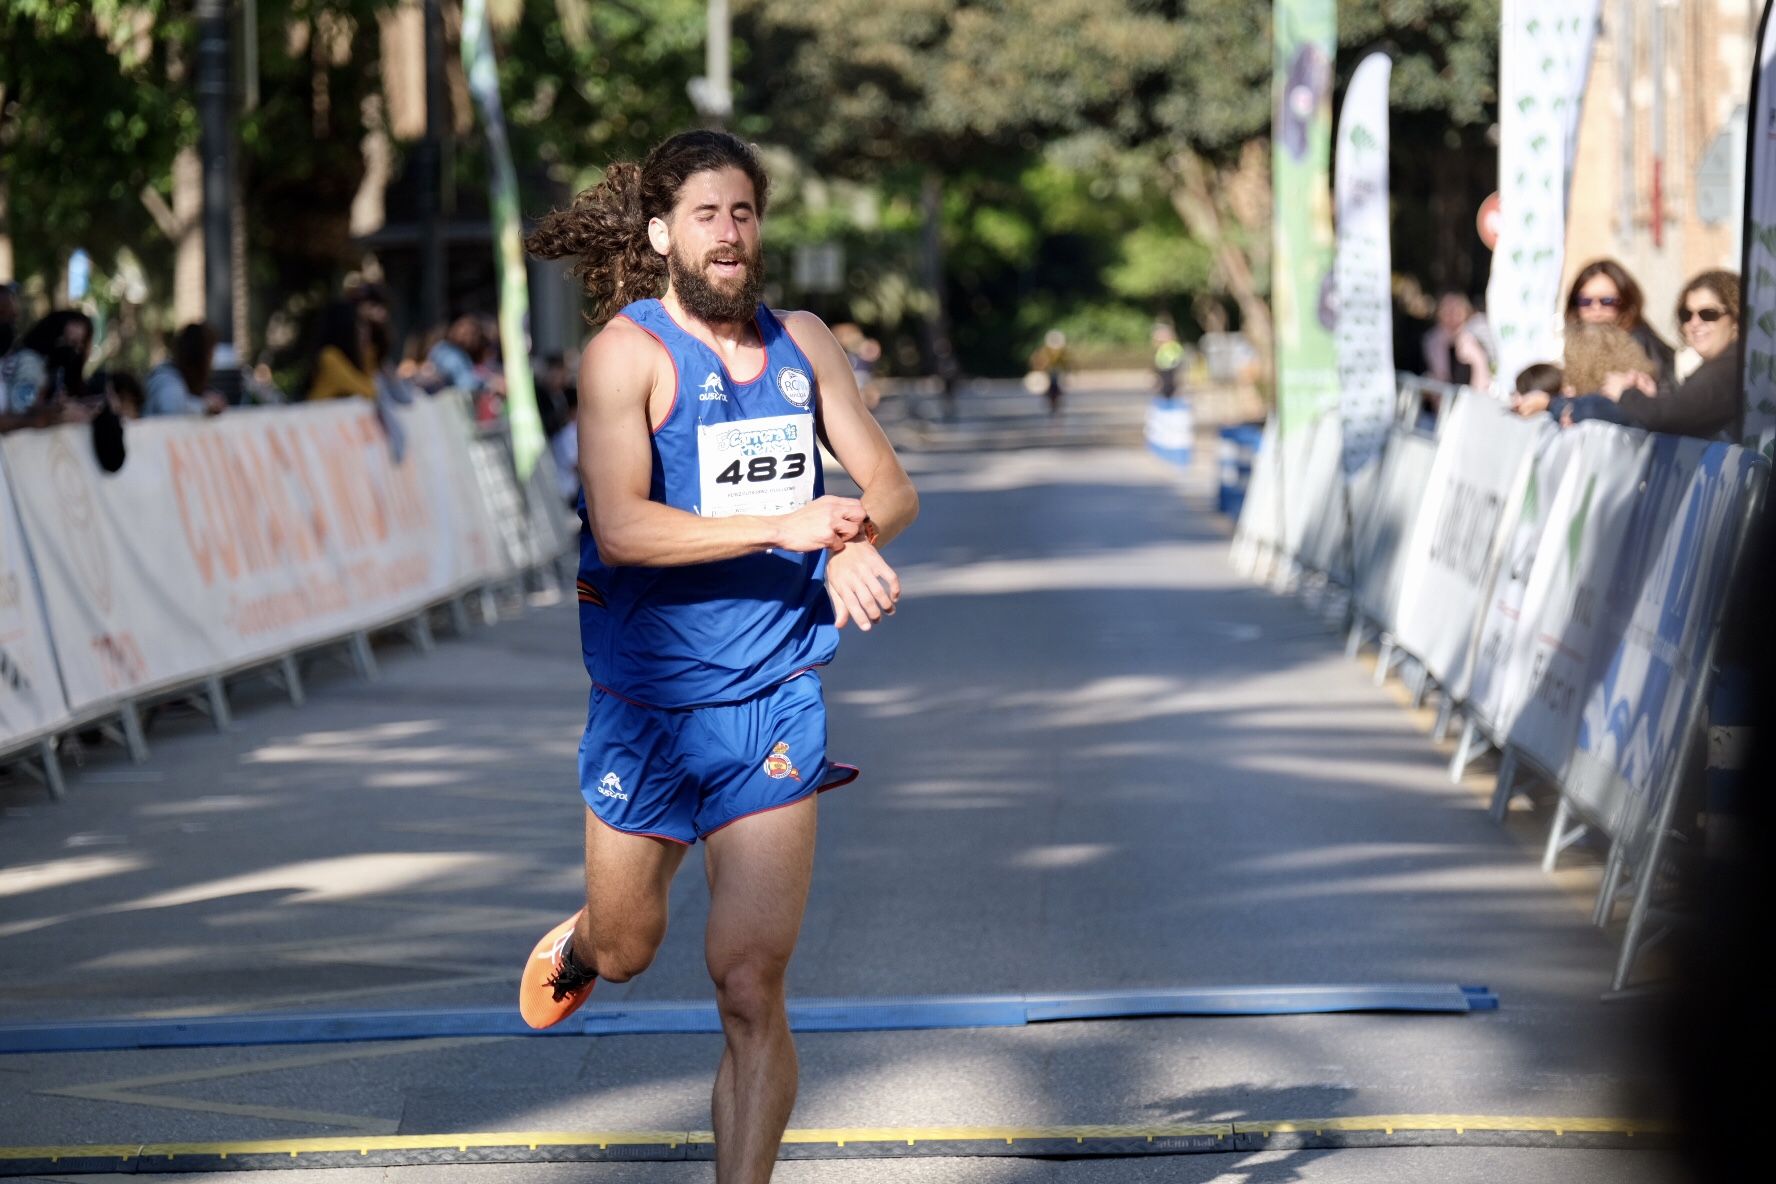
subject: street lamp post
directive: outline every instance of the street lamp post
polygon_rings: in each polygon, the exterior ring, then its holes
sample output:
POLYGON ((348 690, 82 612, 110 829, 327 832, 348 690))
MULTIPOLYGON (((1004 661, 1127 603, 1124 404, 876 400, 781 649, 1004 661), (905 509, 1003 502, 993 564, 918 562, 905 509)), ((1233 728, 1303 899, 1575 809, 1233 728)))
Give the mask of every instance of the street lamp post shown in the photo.
POLYGON ((724 127, 733 110, 730 55, 730 12, 728 0, 707 0, 706 72, 704 76, 692 79, 688 85, 689 96, 698 111, 712 127, 724 127))
POLYGON ((227 0, 198 0, 196 11, 198 22, 197 84, 202 168, 202 222, 205 282, 205 319, 218 338, 213 378, 219 390, 232 397, 238 382, 238 360, 235 355, 231 215, 230 40, 227 0))
POLYGON ((420 331, 422 335, 442 323, 445 315, 445 260, 440 213, 442 179, 442 143, 445 132, 445 98, 443 52, 443 31, 439 0, 424 0, 425 133, 414 162, 418 176, 417 197, 420 228, 420 331))

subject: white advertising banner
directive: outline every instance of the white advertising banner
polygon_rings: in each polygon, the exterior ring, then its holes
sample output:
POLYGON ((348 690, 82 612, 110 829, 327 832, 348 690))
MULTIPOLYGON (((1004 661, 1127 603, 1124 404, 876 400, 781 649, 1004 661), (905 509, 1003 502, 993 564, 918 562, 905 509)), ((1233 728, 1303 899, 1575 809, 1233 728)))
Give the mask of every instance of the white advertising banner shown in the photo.
POLYGON ((1740 319, 1744 353, 1746 417, 1743 436, 1745 444, 1769 458, 1776 449, 1776 22, 1771 21, 1771 6, 1766 3, 1759 29, 1758 58, 1754 69, 1747 146, 1742 265, 1744 314, 1740 319))
POLYGON ((1395 627, 1403 570, 1404 542, 1413 532, 1436 455, 1436 441, 1430 437, 1403 429, 1395 429, 1388 440, 1367 512, 1357 523, 1353 549, 1353 582, 1358 608, 1369 621, 1390 633, 1395 627))
POLYGON ((352 399, 335 405, 233 412, 213 420, 151 419, 130 425, 127 464, 113 475, 98 469, 83 427, 13 434, 3 444, 22 520, 38 567, 49 625, 72 710, 184 682, 397 618, 498 572, 497 550, 467 462, 467 426, 451 402, 425 399, 395 412, 405 430, 404 458, 396 462, 373 404, 352 399))
POLYGON ((1729 590, 1740 530, 1762 466, 1748 450, 1724 444, 1654 436, 1646 477, 1602 611, 1611 633, 1621 639, 1585 699, 1566 788, 1571 802, 1614 837, 1640 836, 1673 780, 1687 712, 1705 681, 1704 653, 1729 590))
POLYGON ((1389 128, 1387 103, 1392 61, 1383 53, 1373 53, 1359 64, 1347 87, 1339 121, 1335 159, 1336 264, 1335 271, 1338 317, 1335 333, 1340 387, 1339 413, 1343 421, 1342 465, 1349 476, 1378 460, 1392 422, 1395 399, 1391 283, 1391 220, 1388 206, 1389 128))
POLYGON ((1285 551, 1294 559, 1313 571, 1332 572, 1345 545, 1346 508, 1341 467, 1341 420, 1335 408, 1328 408, 1315 420, 1310 430, 1285 442, 1286 470, 1284 491, 1287 502, 1285 551), (1297 441, 1306 438, 1305 446, 1297 453, 1297 441))
POLYGON ((1463 676, 1476 621, 1483 607, 1497 547, 1500 522, 1541 437, 1559 430, 1547 416, 1523 419, 1482 392, 1468 390, 1458 398, 1441 427, 1430 478, 1422 492, 1423 506, 1406 544, 1395 635, 1400 645, 1420 660, 1439 685, 1447 687, 1463 676))
POLYGON ((1593 678, 1615 642, 1602 613, 1650 451, 1643 432, 1587 422, 1566 430, 1578 439, 1549 512, 1525 591, 1521 618, 1508 655, 1497 726, 1507 731, 1509 743, 1548 774, 1562 776, 1577 734, 1579 715, 1593 678))
POLYGON ((1506 669, 1521 622, 1526 590, 1552 506, 1570 457, 1575 453, 1581 436, 1572 431, 1556 431, 1542 438, 1526 465, 1500 528, 1496 559, 1474 638, 1471 654, 1460 676, 1452 676, 1447 686, 1451 695, 1488 734, 1497 737, 1507 729, 1501 727, 1506 669))
POLYGON ((1498 121, 1500 220, 1487 295, 1487 315, 1496 343, 1495 389, 1501 396, 1512 391, 1516 374, 1532 363, 1556 360, 1567 209, 1581 105, 1593 51, 1600 0, 1502 0, 1498 121))
POLYGON ((49 640, 42 602, 11 495, 8 468, 0 456, 0 752, 54 730, 70 716, 49 640))
POLYGON ((1278 547, 1280 522, 1279 437, 1276 417, 1272 416, 1265 424, 1253 462, 1239 516, 1230 557, 1237 571, 1248 577, 1253 575, 1264 552, 1278 547))

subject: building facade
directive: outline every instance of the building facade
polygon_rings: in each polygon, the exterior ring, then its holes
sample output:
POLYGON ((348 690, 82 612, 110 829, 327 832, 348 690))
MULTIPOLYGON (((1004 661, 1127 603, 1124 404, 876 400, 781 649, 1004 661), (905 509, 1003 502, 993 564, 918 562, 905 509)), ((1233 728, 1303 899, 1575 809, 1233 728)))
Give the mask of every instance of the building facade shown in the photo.
POLYGON ((1605 0, 1583 109, 1572 188, 1566 252, 1567 281, 1589 261, 1606 255, 1618 259, 1638 280, 1646 292, 1648 321, 1668 340, 1677 341, 1671 314, 1683 282, 1700 270, 1722 267, 1738 271, 1744 182, 1745 122, 1762 0, 1605 0))

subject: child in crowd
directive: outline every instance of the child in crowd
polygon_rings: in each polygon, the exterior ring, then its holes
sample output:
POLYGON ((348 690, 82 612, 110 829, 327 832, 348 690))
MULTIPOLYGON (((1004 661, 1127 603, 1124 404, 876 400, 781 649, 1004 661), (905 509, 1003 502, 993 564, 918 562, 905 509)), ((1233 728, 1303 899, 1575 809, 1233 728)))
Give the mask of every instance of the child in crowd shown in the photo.
POLYGON ((1520 371, 1515 380, 1515 394, 1511 401, 1511 408, 1519 414, 1527 417, 1546 409, 1552 399, 1562 393, 1564 378, 1562 368, 1551 363, 1536 363, 1520 371))

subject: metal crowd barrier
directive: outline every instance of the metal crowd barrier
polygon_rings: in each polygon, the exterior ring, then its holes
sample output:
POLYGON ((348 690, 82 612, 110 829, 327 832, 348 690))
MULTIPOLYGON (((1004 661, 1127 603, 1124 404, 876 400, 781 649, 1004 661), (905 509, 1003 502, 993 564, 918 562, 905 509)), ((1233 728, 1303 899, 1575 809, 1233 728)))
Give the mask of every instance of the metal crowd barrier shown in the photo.
MULTIPOLYGON (((457 391, 431 397, 402 415, 407 457, 391 458, 370 404, 351 399, 326 408, 251 409, 215 421, 149 421, 145 430, 132 430, 134 477, 150 483, 161 517, 176 515, 186 529, 137 540, 104 522, 105 499, 116 494, 102 483, 80 428, 55 429, 7 437, 0 452, 0 764, 23 771, 59 799, 67 790, 62 758, 84 732, 121 745, 136 764, 149 759, 144 711, 151 706, 180 701, 209 716, 219 731, 229 726, 228 683, 245 677, 270 677, 297 706, 305 701, 301 661, 337 657, 347 660, 361 679, 378 676, 371 635, 396 630, 422 653, 434 647, 432 616, 444 613, 454 634, 468 631, 472 608, 486 621, 497 619, 501 596, 553 580, 560 587, 574 536, 554 486, 555 469, 545 450, 526 488, 520 486, 504 430, 476 430, 457 391), (243 459, 229 455, 230 442, 270 451, 253 454, 262 463, 280 467, 319 531, 373 545, 377 531, 395 532, 399 497, 375 483, 398 464, 427 469, 428 529, 449 531, 464 551, 458 574, 376 609, 373 599, 341 626, 291 634, 290 642, 270 647, 241 645, 232 655, 220 639, 222 629, 197 605, 176 624, 193 635, 195 645, 213 644, 215 659, 173 664, 190 672, 155 675, 150 631, 128 628, 139 595, 117 596, 112 573, 151 581, 195 562, 219 580, 265 564, 271 573, 250 589, 280 588, 272 546, 230 502, 250 486, 243 459), (292 460, 303 429, 341 432, 305 462, 292 460), (100 669, 116 690, 95 692, 84 672, 93 662, 75 643, 91 637, 100 669), (52 476, 43 488, 20 490, 18 469, 52 476), (180 469, 181 457, 200 457, 208 475, 201 479, 180 469), (394 503, 351 507, 351 501, 394 497, 394 503)), ((293 566, 286 588, 299 596, 303 571, 293 566)), ((306 556, 312 566, 342 561, 340 555, 306 556)), ((417 536, 407 538, 408 551, 425 544, 417 536)))
POLYGON ((1746 449, 1593 423, 1560 432, 1550 421, 1521 421, 1484 393, 1401 375, 1392 431, 1380 458, 1350 481, 1307 462, 1341 434, 1336 412, 1279 445, 1274 422, 1267 427, 1233 545, 1234 564, 1255 579, 1332 603, 1348 630, 1347 653, 1377 645, 1377 683, 1398 669, 1418 702, 1438 693, 1437 740, 1459 719, 1463 727, 1449 773, 1455 781, 1488 749, 1501 756, 1492 809, 1501 818, 1512 797, 1538 783, 1556 795, 1543 866, 1588 834, 1602 835, 1609 850, 1593 919, 1607 926, 1625 896, 1632 904, 1611 989, 1627 990, 1654 915, 1654 891, 1667 869, 1668 844, 1701 738, 1719 653, 1720 622, 1751 525, 1762 510, 1770 465, 1746 449), (1345 523, 1309 510, 1340 502, 1350 508, 1345 523), (1276 525, 1283 514, 1303 516, 1304 525, 1276 525))

